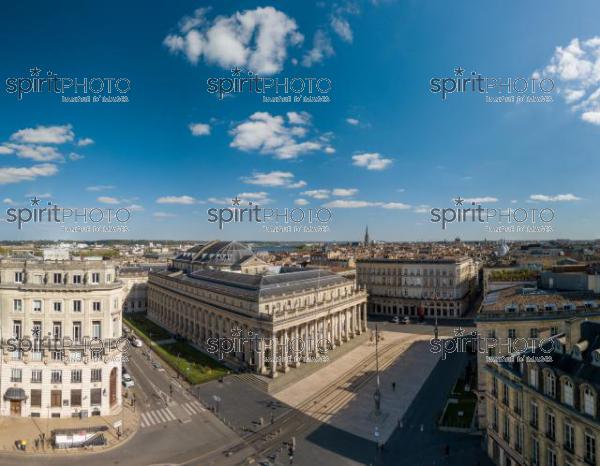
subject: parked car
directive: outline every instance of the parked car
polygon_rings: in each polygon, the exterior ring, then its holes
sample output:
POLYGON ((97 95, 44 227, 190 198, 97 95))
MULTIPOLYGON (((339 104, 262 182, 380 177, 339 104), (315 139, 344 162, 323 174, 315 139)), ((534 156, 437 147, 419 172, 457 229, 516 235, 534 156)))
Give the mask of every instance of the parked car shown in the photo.
POLYGON ((131 343, 134 347, 138 347, 138 348, 143 346, 143 344, 141 340, 137 338, 136 338, 132 340, 131 343))
POLYGON ((401 323, 400 322, 399 316, 394 316, 391 322, 397 324, 401 323))
POLYGON ((135 384, 133 379, 130 374, 122 374, 122 383, 125 388, 130 388, 134 386, 135 384))
POLYGON ((406 316, 402 319, 402 323, 405 324, 410 324, 410 318, 407 316, 406 316))

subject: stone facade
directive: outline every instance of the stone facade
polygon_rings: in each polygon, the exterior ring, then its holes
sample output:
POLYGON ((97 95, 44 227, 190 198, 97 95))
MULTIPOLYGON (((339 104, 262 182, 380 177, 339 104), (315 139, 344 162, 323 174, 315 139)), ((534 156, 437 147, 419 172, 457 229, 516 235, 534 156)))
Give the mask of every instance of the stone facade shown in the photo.
POLYGON ((115 348, 100 347, 96 339, 94 344, 99 351, 93 353, 83 345, 96 337, 104 342, 108 339, 118 339, 122 332, 121 312, 122 288, 115 266, 110 261, 96 260, 64 260, 48 261, 31 257, 26 259, 6 258, 0 259, 0 294, 2 353, 0 364, 0 416, 60 417, 106 415, 118 412, 121 406, 121 352, 115 348), (22 341, 21 350, 15 345, 22 341))
POLYGON ((464 257, 456 259, 433 259, 429 260, 395 259, 361 259, 356 262, 357 285, 366 287, 369 294, 368 305, 369 313, 377 315, 439 317, 461 317, 468 310, 469 300, 476 284, 477 276, 477 267, 472 259, 464 257))
POLYGON ((151 272, 149 276, 148 305, 148 316, 167 329, 183 336, 205 351, 224 358, 246 370, 273 377, 312 359, 366 331, 366 292, 358 288, 354 282, 328 271, 318 269, 282 270, 275 274, 256 275, 215 270, 201 270, 190 273, 181 270, 171 269, 163 272, 151 272), (248 338, 226 354, 217 355, 214 351, 215 340, 248 338))

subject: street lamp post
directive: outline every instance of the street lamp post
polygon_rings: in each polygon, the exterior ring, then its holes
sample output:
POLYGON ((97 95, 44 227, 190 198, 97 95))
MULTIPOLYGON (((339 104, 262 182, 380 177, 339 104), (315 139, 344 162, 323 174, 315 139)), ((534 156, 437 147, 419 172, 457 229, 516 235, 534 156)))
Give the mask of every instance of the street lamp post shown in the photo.
POLYGON ((375 411, 374 412, 377 417, 381 414, 381 400, 380 381, 379 372, 378 349, 378 343, 379 337, 377 324, 376 323, 375 332, 375 342, 376 364, 376 388, 374 394, 375 411))

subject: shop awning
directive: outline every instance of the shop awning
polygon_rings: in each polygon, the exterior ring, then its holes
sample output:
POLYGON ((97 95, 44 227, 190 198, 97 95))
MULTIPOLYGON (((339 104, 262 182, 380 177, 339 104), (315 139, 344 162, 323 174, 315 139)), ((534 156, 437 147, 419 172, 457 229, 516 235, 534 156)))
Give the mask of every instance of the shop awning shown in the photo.
POLYGON ((20 401, 25 400, 27 397, 25 391, 21 388, 11 387, 6 390, 4 397, 5 400, 9 400, 20 401))

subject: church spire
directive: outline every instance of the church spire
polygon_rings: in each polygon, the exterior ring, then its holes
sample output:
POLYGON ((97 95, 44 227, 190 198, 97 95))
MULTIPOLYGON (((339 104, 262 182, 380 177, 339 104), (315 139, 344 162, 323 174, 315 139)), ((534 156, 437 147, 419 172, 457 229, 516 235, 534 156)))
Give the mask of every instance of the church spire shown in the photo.
POLYGON ((369 232, 368 231, 368 224, 366 227, 364 238, 364 245, 366 246, 370 244, 369 232))

